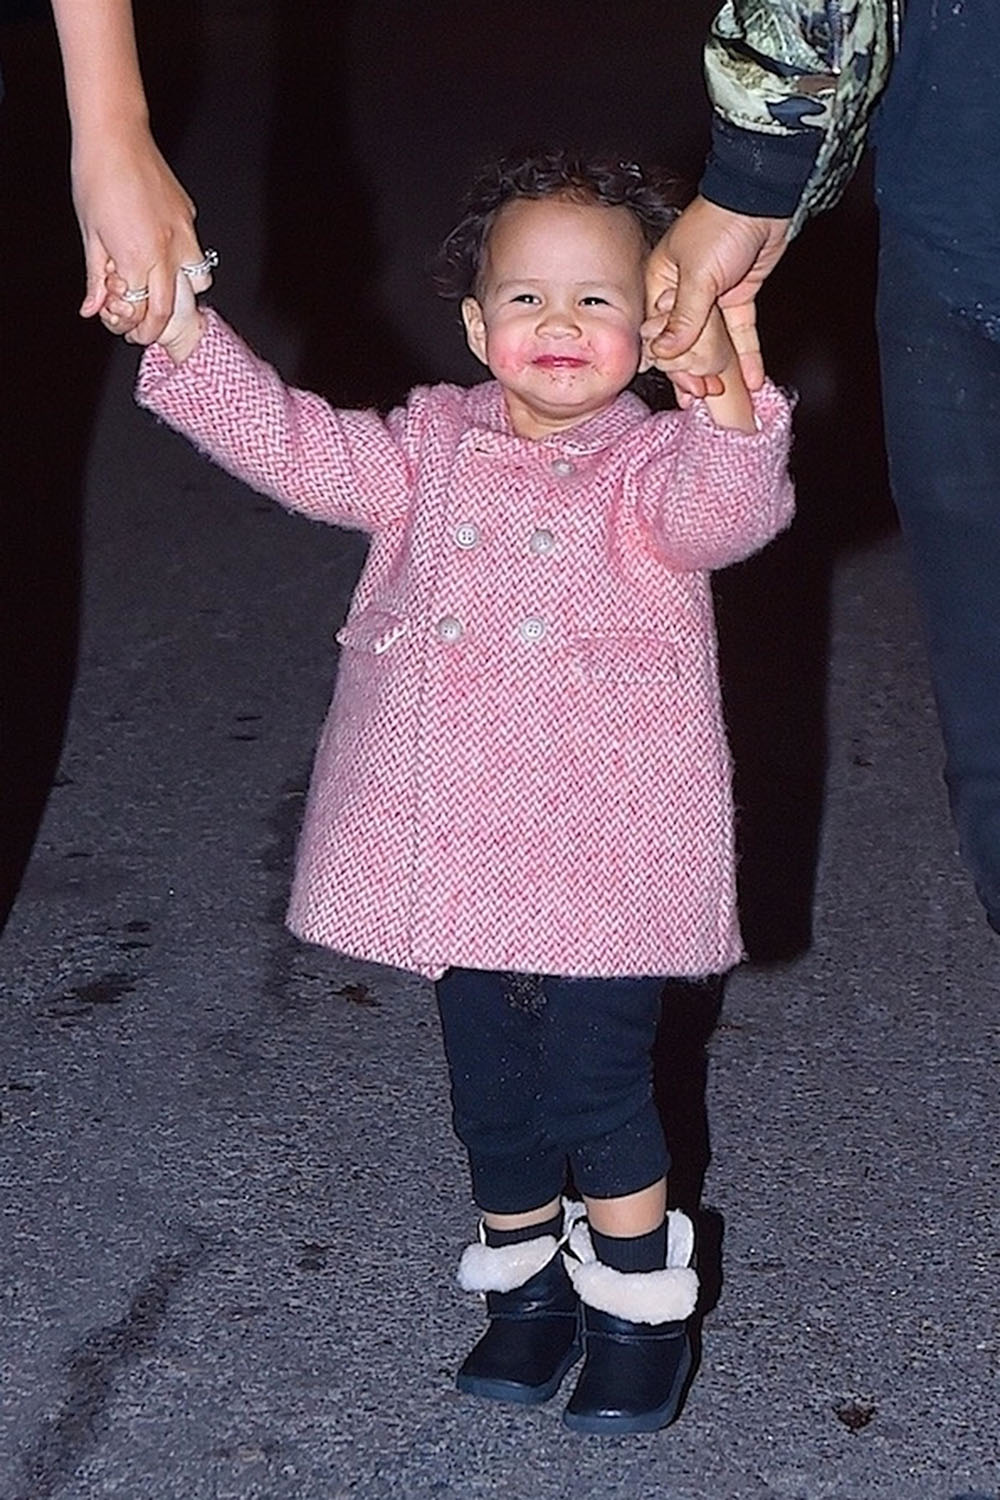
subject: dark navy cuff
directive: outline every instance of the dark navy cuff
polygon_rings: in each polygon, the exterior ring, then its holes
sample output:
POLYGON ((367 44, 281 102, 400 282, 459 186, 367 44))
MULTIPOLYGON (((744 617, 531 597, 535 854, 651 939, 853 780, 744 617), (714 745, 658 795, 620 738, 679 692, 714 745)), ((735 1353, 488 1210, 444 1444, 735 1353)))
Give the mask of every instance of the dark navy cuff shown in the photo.
POLYGON ((821 130, 809 128, 781 135, 741 129, 717 114, 713 117, 712 144, 699 189, 703 197, 725 208, 750 216, 789 218, 794 215, 806 184, 811 176, 822 139, 821 130))

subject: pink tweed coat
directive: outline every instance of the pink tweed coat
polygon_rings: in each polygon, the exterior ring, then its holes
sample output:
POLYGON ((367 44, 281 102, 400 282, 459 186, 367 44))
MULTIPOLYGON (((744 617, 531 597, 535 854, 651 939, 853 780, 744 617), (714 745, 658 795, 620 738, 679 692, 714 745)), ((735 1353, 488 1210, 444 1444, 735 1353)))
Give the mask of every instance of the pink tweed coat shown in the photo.
POLYGON ((343 630, 335 696, 320 736, 287 919, 298 936, 355 955, 439 977, 451 965, 578 976, 697 975, 726 970, 742 955, 736 908, 730 766, 721 713, 709 572, 752 554, 790 521, 794 500, 786 470, 790 405, 772 385, 754 398, 760 430, 752 435, 716 428, 703 407, 655 416, 631 393, 576 428, 536 442, 513 435, 499 385, 420 387, 391 415, 332 409, 317 396, 288 388, 212 313, 200 344, 180 368, 152 347, 141 368, 137 398, 237 477, 308 517, 371 533, 369 557, 343 630))

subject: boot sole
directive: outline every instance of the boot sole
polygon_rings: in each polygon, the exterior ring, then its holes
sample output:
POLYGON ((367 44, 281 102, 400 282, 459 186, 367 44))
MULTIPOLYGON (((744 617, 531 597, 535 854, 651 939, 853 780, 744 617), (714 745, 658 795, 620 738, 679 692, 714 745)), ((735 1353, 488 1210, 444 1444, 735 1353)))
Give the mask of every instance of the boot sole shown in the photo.
POLYGON ((567 1408, 563 1413, 563 1422, 571 1430, 588 1434, 633 1434, 657 1431, 669 1425, 677 1416, 692 1365, 691 1346, 687 1346, 678 1367, 668 1400, 660 1407, 648 1412, 634 1414, 604 1415, 597 1413, 573 1413, 567 1408))
POLYGON ((555 1395, 568 1372, 582 1355, 582 1345, 573 1345, 550 1379, 543 1386, 528 1386, 515 1382, 467 1375, 460 1371, 456 1377, 456 1387, 463 1393, 487 1399, 522 1405, 540 1405, 551 1399, 555 1395))

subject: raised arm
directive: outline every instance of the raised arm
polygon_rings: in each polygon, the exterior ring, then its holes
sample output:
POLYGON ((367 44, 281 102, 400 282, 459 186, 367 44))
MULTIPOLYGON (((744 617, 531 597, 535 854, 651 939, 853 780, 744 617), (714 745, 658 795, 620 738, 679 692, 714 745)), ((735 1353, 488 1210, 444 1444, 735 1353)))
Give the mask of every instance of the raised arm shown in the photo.
MULTIPOLYGON (((134 342, 152 343, 166 323, 173 305, 175 275, 182 264, 195 265, 205 258, 194 228, 195 210, 193 203, 164 160, 150 132, 147 105, 137 56, 131 0, 51 0, 61 50, 72 136, 72 174, 73 196, 84 248, 87 288, 79 313, 90 318, 104 307, 107 275, 116 273, 133 292, 148 287, 148 298, 131 303, 113 327, 134 342)), ((212 282, 209 271, 193 279, 194 290, 204 290, 212 282)))
POLYGON ((705 402, 695 402, 685 413, 664 413, 651 419, 651 429, 626 478, 624 516, 636 516, 650 553, 675 571, 717 570, 752 555, 790 523, 794 509, 794 491, 788 472, 792 404, 781 391, 767 381, 753 396, 754 431, 750 432, 718 423, 705 402))
POLYGON ((178 364, 160 344, 149 348, 143 356, 135 399, 190 440, 204 454, 248 485, 312 519, 375 533, 402 521, 407 515, 424 409, 418 393, 384 420, 374 411, 336 410, 316 394, 291 387, 210 309, 200 314, 200 335, 190 352, 178 364))

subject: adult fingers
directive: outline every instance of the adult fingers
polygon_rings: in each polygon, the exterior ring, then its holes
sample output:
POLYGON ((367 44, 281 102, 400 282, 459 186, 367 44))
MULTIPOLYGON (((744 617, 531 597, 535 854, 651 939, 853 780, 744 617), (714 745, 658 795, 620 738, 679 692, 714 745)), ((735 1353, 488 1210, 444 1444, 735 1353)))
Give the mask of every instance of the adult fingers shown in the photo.
POLYGON ((190 245, 178 250, 169 261, 164 259, 150 275, 150 295, 145 316, 140 324, 130 332, 128 341, 145 345, 158 340, 176 308, 178 279, 182 275, 193 293, 198 294, 208 290, 213 281, 212 269, 219 259, 215 251, 202 249, 192 236, 190 245))
POLYGON ((198 250, 193 257, 185 259, 180 268, 184 273, 192 290, 197 294, 207 291, 213 283, 213 268, 218 262, 217 252, 213 250, 198 250))
POLYGON ((653 355, 663 359, 675 359, 687 353, 697 341, 703 331, 715 301, 715 287, 711 280, 694 274, 682 272, 675 288, 661 298, 664 303, 673 302, 667 307, 668 315, 662 332, 650 342, 653 355))
POLYGON ((137 294, 145 291, 145 287, 136 287, 133 295, 126 295, 130 290, 129 283, 117 271, 115 262, 107 253, 101 240, 95 236, 90 241, 86 258, 88 290, 79 312, 84 318, 98 315, 106 328, 116 335, 127 335, 143 318, 146 308, 146 298, 137 294))
MULTIPOLYGON (((192 317, 197 318, 196 295, 189 279, 181 269, 176 274, 174 286, 174 300, 170 315, 165 325, 156 336, 156 341, 169 349, 185 339, 190 330, 192 317)), ((137 344, 145 341, 134 331, 126 334, 126 341, 137 344)))
POLYGON ((765 371, 761 353, 757 328, 755 301, 751 300, 730 306, 723 305, 721 310, 731 340, 738 357, 745 382, 751 391, 760 389, 765 379, 765 371))
POLYGON ((144 345, 156 342, 172 314, 174 302, 174 278, 164 263, 160 262, 149 274, 149 295, 143 309, 144 316, 128 333, 128 341, 144 345))
POLYGON ((84 251, 86 284, 85 295, 79 309, 79 315, 84 318, 92 317, 99 313, 104 304, 107 293, 107 278, 115 273, 115 266, 101 238, 94 233, 84 237, 84 251))

